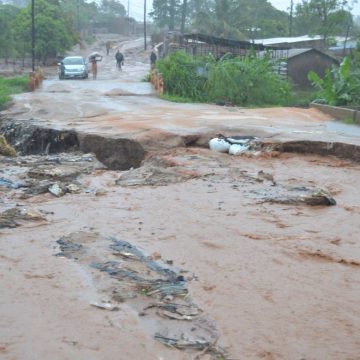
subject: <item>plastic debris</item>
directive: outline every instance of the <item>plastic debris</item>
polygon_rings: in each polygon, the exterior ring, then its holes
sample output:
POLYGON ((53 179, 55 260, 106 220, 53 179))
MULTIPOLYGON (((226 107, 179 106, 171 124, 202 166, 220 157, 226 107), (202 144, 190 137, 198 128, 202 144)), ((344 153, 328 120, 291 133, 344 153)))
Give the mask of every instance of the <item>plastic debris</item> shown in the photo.
POLYGON ((224 139, 215 137, 217 138, 214 138, 209 141, 209 146, 212 151, 220 152, 222 153, 226 153, 229 151, 230 147, 231 144, 224 139))
POLYGON ((229 150, 229 154, 232 155, 237 155, 246 151, 249 149, 249 146, 244 145, 240 144, 234 144, 230 146, 229 150))
POLYGON ((212 341, 202 340, 193 340, 184 336, 184 335, 180 338, 170 337, 164 336, 160 334, 155 334, 154 338, 165 345, 171 347, 176 348, 180 350, 191 349, 199 351, 202 351, 202 354, 208 353, 212 356, 217 359, 222 359, 226 358, 226 351, 217 345, 217 340, 212 341))
POLYGON ((117 311, 120 309, 115 305, 109 302, 100 302, 102 303, 97 302, 93 302, 89 304, 91 305, 102 310, 117 311))
POLYGON ((226 137, 219 133, 218 136, 214 138, 209 141, 209 148, 214 151, 225 153, 229 153, 231 155, 237 155, 249 150, 250 146, 253 141, 257 140, 257 138, 253 136, 238 136, 226 137))

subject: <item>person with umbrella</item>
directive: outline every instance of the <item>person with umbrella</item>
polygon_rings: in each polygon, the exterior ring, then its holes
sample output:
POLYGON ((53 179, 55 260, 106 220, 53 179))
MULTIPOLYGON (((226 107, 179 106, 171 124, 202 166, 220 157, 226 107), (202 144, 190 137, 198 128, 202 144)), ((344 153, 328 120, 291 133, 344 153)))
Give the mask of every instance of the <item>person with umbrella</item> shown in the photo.
POLYGON ((98 53, 94 53, 89 56, 89 60, 91 64, 91 69, 93 76, 94 81, 97 77, 97 62, 101 61, 103 57, 99 54, 98 53))

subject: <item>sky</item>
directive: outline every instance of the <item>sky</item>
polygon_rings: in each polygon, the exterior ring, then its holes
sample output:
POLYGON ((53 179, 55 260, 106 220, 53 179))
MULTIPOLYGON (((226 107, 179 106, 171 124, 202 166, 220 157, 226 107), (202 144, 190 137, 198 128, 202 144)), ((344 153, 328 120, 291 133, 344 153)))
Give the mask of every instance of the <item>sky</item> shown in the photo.
MULTIPOLYGON (((128 5, 129 3, 130 16, 138 20, 142 20, 143 18, 144 4, 144 0, 119 0, 124 5, 126 10, 128 9, 128 5)), ((270 3, 275 7, 281 10, 287 11, 289 7, 291 0, 269 0, 270 3)), ((352 14, 360 16, 360 0, 353 7, 352 14)), ((147 12, 151 11, 152 0, 147 0, 147 12)), ((301 2, 301 0, 294 0, 294 5, 301 2)))
MULTIPOLYGON (((275 7, 281 10, 287 11, 291 2, 290 0, 269 0, 270 3, 275 7)), ((353 6, 353 8, 352 13, 355 15, 360 15, 360 0, 358 3, 353 6)), ((301 3, 301 0, 294 0, 294 4, 301 3)))

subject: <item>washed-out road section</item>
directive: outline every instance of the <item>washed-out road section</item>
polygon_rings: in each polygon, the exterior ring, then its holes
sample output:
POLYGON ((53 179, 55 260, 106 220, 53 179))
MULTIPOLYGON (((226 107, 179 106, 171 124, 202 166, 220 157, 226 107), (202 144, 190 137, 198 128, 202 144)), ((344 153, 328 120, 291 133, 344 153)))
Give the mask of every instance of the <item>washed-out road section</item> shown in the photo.
MULTIPOLYGON (((105 139, 107 152, 119 140, 140 146, 143 152, 137 168, 116 172, 97 165, 76 178, 79 191, 56 198, 48 192, 24 197, 21 188, 2 189, 2 207, 24 209, 31 215, 42 214, 37 221, 20 221, 18 228, 0 228, 0 274, 1 278, 0 321, 0 357, 7 359, 171 359, 215 358, 215 352, 180 350, 167 347, 154 340, 153 333, 163 326, 160 320, 139 307, 146 294, 129 292, 91 265, 97 261, 114 263, 115 252, 108 252, 112 237, 129 242, 154 259, 169 264, 185 278, 192 301, 207 315, 219 337, 215 345, 219 345, 230 359, 357 359, 360 352, 360 313, 357 300, 360 290, 360 265, 359 232, 360 199, 357 185, 360 169, 357 158, 352 159, 349 146, 356 150, 360 140, 358 128, 340 124, 314 109, 283 108, 249 109, 199 104, 176 104, 160 100, 149 84, 141 81, 149 71, 148 54, 140 50, 138 42, 121 41, 115 45, 125 51, 125 65, 122 72, 117 71, 112 53, 99 64, 98 79, 58 81, 50 72, 41 89, 33 93, 18 95, 13 106, 1 114, 3 124, 11 121, 25 127, 30 125, 61 132, 72 132, 85 149, 93 152, 96 142, 105 139), (267 151, 234 156, 212 152, 206 148, 207 141, 217 133, 258 136, 264 142, 303 142, 298 151, 316 153, 302 155, 277 151, 267 151), (281 202, 283 192, 295 189, 301 192, 305 188, 320 188, 330 192, 338 204, 334 206, 310 206, 300 201, 281 202), (73 257, 53 256, 60 251, 57 240, 65 238, 78 239, 73 257), (343 159, 327 156, 335 143, 345 144, 347 151, 343 159), (111 300, 113 307, 116 295, 116 312, 91 306, 111 300), (313 151, 320 141, 322 152, 313 151)), ((38 159, 25 157, 12 161, 1 157, 1 171, 4 176, 27 175, 22 165, 37 164, 38 159)), ((53 154, 45 139, 41 149, 50 151, 35 168, 51 165, 53 173, 63 165, 76 164, 75 158, 64 159, 53 154)), ((123 253, 120 263, 133 265, 130 253, 123 253)), ((173 319, 168 328, 169 335, 183 320, 173 319)), ((104 49, 97 44, 87 52, 104 49)))

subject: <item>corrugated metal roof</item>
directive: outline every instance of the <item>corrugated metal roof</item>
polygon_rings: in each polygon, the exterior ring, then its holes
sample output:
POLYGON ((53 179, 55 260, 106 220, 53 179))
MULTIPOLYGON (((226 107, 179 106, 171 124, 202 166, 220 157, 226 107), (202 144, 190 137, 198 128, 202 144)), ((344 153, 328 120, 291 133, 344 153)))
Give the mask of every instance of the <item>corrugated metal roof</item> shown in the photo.
MULTIPOLYGON (((189 40, 200 42, 203 42, 209 44, 228 46, 235 47, 239 47, 247 49, 253 48, 259 50, 272 49, 271 46, 266 46, 260 43, 253 43, 249 41, 241 40, 234 40, 221 38, 208 35, 193 33, 189 34, 184 34, 184 39, 189 40)), ((277 50, 280 47, 276 47, 277 50)))
POLYGON ((322 36, 318 35, 313 36, 305 35, 304 36, 294 37, 280 37, 276 38, 260 39, 256 39, 254 42, 258 44, 268 45, 277 44, 281 44, 301 42, 308 41, 322 40, 323 38, 322 36))

